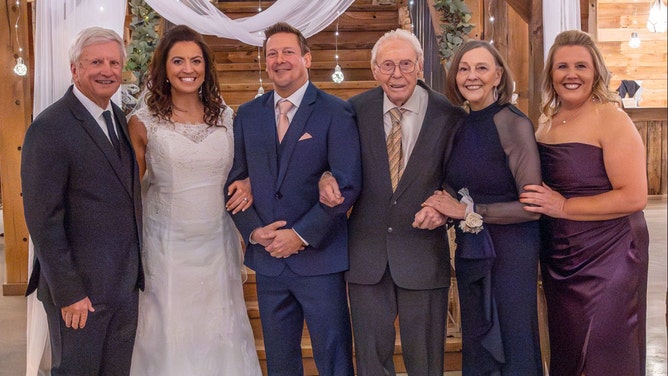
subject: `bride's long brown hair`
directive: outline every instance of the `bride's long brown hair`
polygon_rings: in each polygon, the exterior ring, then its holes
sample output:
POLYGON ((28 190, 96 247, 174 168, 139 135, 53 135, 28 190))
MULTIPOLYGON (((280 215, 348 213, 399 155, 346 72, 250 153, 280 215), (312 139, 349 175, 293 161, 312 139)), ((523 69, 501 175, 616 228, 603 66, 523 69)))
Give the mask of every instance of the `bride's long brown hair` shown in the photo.
POLYGON ((205 62, 205 78, 200 90, 200 99, 204 106, 204 122, 210 126, 222 126, 219 122, 220 115, 226 106, 221 96, 215 68, 215 56, 200 34, 185 25, 178 25, 168 30, 163 36, 156 47, 149 66, 149 72, 147 84, 148 93, 146 97, 146 103, 150 111, 161 119, 170 120, 173 113, 173 104, 171 92, 171 84, 167 81, 166 66, 168 54, 175 43, 185 41, 194 42, 201 48, 205 62))

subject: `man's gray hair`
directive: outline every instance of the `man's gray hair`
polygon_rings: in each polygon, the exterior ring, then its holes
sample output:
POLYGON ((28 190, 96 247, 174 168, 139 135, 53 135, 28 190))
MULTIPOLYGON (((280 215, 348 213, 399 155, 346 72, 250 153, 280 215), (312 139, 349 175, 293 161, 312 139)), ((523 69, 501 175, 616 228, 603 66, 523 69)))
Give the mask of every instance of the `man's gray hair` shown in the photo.
POLYGON ((98 27, 91 27, 82 30, 76 35, 69 49, 69 54, 70 64, 75 64, 79 59, 82 53, 83 49, 91 45, 110 42, 115 42, 118 44, 121 51, 123 63, 126 61, 126 52, 123 40, 114 30, 98 27))
POLYGON ((376 58, 378 50, 382 44, 390 40, 404 40, 410 43, 416 53, 417 57, 417 64, 419 65, 423 63, 424 59, 424 53, 420 42, 416 36, 412 33, 403 29, 399 28, 397 29, 386 32, 383 36, 378 39, 371 52, 371 65, 372 69, 376 62, 376 58))

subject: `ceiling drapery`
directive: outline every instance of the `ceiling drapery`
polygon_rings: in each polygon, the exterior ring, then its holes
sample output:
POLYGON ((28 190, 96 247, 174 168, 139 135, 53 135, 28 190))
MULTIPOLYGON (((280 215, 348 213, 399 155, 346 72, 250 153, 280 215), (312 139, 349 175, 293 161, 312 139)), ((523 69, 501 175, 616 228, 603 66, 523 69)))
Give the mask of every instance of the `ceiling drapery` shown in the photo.
POLYGON ((352 4, 355 0, 329 0, 325 1, 305 0, 277 0, 271 6, 254 16, 236 19, 229 18, 208 0, 145 0, 160 16, 175 24, 184 24, 203 34, 238 40, 249 45, 262 46, 264 39, 263 30, 279 21, 284 21, 300 30, 305 37, 309 37, 317 33, 332 23, 352 4))

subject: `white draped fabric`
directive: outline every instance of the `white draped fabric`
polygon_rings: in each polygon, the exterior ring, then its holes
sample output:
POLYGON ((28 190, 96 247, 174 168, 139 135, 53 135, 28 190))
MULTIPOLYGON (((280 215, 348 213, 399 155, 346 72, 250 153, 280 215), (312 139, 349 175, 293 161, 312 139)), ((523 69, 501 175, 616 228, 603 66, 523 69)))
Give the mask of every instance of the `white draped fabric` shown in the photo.
MULTIPOLYGON (((79 31, 87 27, 96 26, 112 29, 122 36, 123 32, 126 8, 126 1, 110 0, 41 0, 34 3, 36 10, 36 27, 34 39, 35 47, 35 68, 33 113, 36 117, 40 112, 64 95, 71 82, 71 77, 68 50, 72 40, 79 31)), ((27 341, 26 376, 48 375, 50 366, 50 350, 46 317, 43 306, 34 293, 27 298, 27 341)), ((28 271, 30 276, 34 254, 32 242, 30 242, 28 271)), ((120 92, 113 98, 116 103, 120 103, 120 92)))
POLYGON ((277 22, 283 21, 300 30, 305 37, 309 37, 317 33, 332 23, 352 4, 354 0, 278 0, 265 10, 251 17, 231 19, 224 14, 208 0, 145 0, 157 13, 174 24, 185 24, 203 34, 238 40, 250 45, 261 46, 264 40, 263 30, 277 22))
POLYGON ((556 35, 563 31, 576 29, 581 31, 580 16, 580 5, 579 0, 563 0, 559 1, 543 1, 543 21, 544 57, 547 58, 550 47, 553 45, 556 35))

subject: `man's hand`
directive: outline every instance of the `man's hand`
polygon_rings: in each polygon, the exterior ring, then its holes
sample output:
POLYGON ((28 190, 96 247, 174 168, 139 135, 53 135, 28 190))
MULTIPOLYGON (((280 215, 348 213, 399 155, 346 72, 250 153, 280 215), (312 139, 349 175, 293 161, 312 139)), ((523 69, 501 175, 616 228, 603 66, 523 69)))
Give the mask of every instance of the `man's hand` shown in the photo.
POLYGON ((277 234, 277 230, 287 225, 287 221, 277 221, 265 226, 255 229, 251 234, 251 240, 256 243, 260 244, 266 248, 268 246, 272 243, 277 234))
POLYGON ((338 183, 334 177, 331 173, 325 173, 321 178, 318 184, 320 196, 320 202, 325 205, 329 207, 334 207, 343 203, 345 199, 341 194, 339 188, 338 183))
POLYGON ((74 329, 83 329, 87 323, 88 312, 94 312, 95 310, 91 302, 87 296, 85 298, 71 305, 61 308, 61 314, 64 321, 65 321, 66 327, 74 329))
POLYGON ((250 179, 246 177, 246 179, 234 181, 228 188, 228 193, 229 199, 226 203, 226 209, 233 214, 237 214, 240 211, 244 211, 251 207, 253 200, 251 189, 250 179))
POLYGON ((444 225, 446 222, 447 218, 432 207, 424 207, 419 211, 415 215, 414 221, 412 225, 415 228, 432 230, 444 225))
POLYGON ((272 243, 265 247, 272 257, 279 258, 286 258, 304 249, 304 244, 297 234, 293 229, 276 230, 276 235, 272 243))

